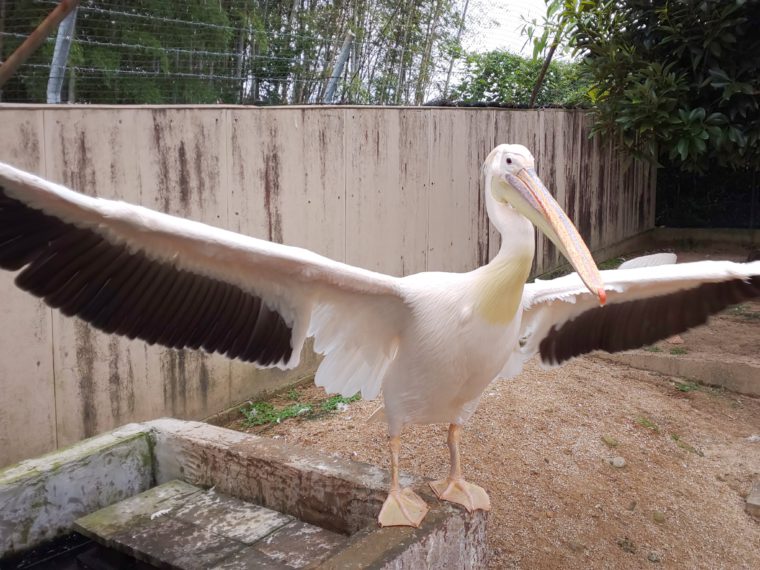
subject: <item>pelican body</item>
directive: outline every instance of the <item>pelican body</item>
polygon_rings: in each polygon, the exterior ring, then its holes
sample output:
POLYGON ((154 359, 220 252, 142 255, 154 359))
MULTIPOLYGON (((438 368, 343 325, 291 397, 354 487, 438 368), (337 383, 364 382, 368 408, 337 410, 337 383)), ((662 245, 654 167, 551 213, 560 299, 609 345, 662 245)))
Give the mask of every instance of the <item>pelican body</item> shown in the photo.
POLYGON ((594 350, 618 351, 645 345, 705 322, 709 315, 739 301, 760 296, 760 263, 706 262, 652 267, 643 262, 628 269, 599 272, 582 238, 536 174, 533 156, 522 145, 498 145, 483 165, 484 193, 489 219, 503 236, 500 252, 489 264, 466 273, 427 272, 398 278, 336 262, 307 250, 256 239, 124 203, 88 197, 0 162, 0 267, 17 272, 16 284, 67 315, 79 317, 103 331, 173 348, 203 349, 266 367, 292 368, 298 364, 305 339, 313 336, 315 350, 325 355, 314 380, 329 392, 374 399, 382 392, 384 406, 375 417, 388 422, 391 457, 391 486, 379 516, 380 525, 420 525, 429 507, 410 489, 401 489, 398 478, 400 439, 404 426, 415 423, 449 423, 450 476, 430 484, 438 498, 458 503, 469 510, 491 508, 486 490, 463 479, 459 447, 460 429, 475 411, 482 393, 494 378, 518 375, 525 361, 538 353, 543 364, 550 367, 594 350), (535 226, 550 238, 577 272, 558 279, 526 284, 534 255, 535 226))

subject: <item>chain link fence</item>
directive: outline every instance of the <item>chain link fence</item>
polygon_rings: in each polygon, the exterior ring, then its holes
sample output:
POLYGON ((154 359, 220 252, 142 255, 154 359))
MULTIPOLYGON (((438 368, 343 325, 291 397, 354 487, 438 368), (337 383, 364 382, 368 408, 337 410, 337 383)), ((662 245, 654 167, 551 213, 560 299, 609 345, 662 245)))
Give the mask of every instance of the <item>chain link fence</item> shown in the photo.
MULTIPOLYGON (((542 0, 494 0, 350 0, 339 2, 295 0, 191 0, 187 1, 139 0, 135 1, 82 1, 74 17, 71 46, 56 87, 61 102, 148 104, 175 103, 306 104, 325 102, 330 78, 336 79, 335 102, 366 104, 421 104, 430 99, 444 97, 461 79, 464 53, 494 49, 519 50, 525 42, 518 32, 524 18, 534 17, 543 6, 542 0), (349 31, 354 37, 344 66, 335 66, 349 31)), ((51 65, 56 42, 54 32, 2 88, 0 101, 49 103, 48 84, 58 68, 51 65)), ((0 0, 0 55, 5 61, 57 4, 54 0, 0 0)))

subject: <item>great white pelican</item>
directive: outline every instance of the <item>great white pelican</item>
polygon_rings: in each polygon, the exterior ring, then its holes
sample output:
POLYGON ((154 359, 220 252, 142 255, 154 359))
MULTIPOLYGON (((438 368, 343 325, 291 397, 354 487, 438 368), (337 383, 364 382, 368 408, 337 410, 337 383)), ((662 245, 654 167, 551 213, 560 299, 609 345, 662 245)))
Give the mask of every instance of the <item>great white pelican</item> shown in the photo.
POLYGON ((760 263, 700 262, 599 272, 578 232, 536 174, 533 155, 522 145, 499 145, 489 154, 483 167, 485 199, 490 220, 502 235, 501 250, 489 264, 466 273, 427 272, 398 278, 354 267, 302 249, 257 239, 120 202, 86 196, 0 163, 0 267, 18 272, 15 284, 68 315, 77 316, 103 331, 169 347, 200 349, 268 367, 297 367, 305 338, 313 337, 316 351, 325 355, 316 375, 316 383, 331 393, 374 399, 382 392, 390 438, 391 486, 378 518, 382 525, 419 525, 429 509, 421 497, 398 483, 400 436, 405 424, 447 422, 451 467, 449 477, 429 483, 437 496, 473 510, 491 508, 487 491, 463 478, 460 462, 460 428, 474 412, 483 391, 494 378, 518 375, 524 362, 537 353, 547 367, 595 350, 618 351, 646 345, 705 322, 709 315, 729 305, 760 295, 760 263), (526 284, 534 254, 534 225, 553 241, 577 272, 557 279, 526 284))

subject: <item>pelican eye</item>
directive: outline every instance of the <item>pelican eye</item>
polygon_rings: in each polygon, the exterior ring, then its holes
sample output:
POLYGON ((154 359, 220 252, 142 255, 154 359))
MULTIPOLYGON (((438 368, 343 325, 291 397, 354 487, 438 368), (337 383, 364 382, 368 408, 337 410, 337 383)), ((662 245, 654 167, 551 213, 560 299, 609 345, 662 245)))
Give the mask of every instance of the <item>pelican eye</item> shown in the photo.
POLYGON ((508 164, 512 164, 512 162, 513 162, 511 158, 507 157, 506 159, 506 163, 508 164))

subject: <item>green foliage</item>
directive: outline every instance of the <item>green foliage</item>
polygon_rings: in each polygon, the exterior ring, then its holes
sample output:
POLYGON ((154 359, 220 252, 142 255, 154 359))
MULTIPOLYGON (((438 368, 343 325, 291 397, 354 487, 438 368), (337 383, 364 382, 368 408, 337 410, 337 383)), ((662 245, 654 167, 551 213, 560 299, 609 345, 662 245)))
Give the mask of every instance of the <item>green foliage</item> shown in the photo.
POLYGON ((277 408, 269 402, 255 402, 246 407, 241 408, 240 410, 244 417, 244 424, 247 426, 257 426, 275 423, 280 423, 286 419, 302 415, 309 415, 313 410, 312 405, 298 403, 287 406, 283 408, 277 408))
POLYGON ((618 447, 619 443, 617 439, 612 436, 607 435, 603 435, 602 434, 601 439, 609 448, 614 448, 618 447))
POLYGON ((347 398, 339 395, 332 396, 320 404, 320 409, 324 412, 329 412, 337 410, 340 404, 344 404, 346 405, 354 402, 360 400, 360 396, 361 395, 357 394, 351 397, 347 398))
POLYGON ((749 305, 745 304, 738 304, 728 309, 728 313, 735 316, 740 317, 747 320, 760 320, 760 311, 754 311, 750 309, 749 305))
MULTIPOLYGON (((189 0, 181 3, 162 0, 136 0, 128 3, 110 5, 116 12, 123 13, 128 10, 153 17, 131 19, 118 26, 110 12, 82 5, 77 15, 75 37, 69 57, 68 90, 77 102, 141 103, 154 104, 178 102, 209 103, 234 100, 239 87, 233 82, 212 82, 209 78, 225 74, 231 64, 200 52, 228 52, 233 50, 234 40, 229 15, 223 4, 197 0, 189 0), (189 21, 206 23, 205 27, 191 28, 186 24, 166 22, 183 19, 189 21), (181 50, 182 43, 188 45, 188 50, 181 50)), ((53 37, 35 52, 29 62, 4 88, 4 100, 45 101, 48 76, 48 69, 54 46, 53 37)), ((22 0, 8 4, 8 21, 13 23, 15 33, 28 34, 33 30, 51 8, 50 4, 22 0)), ((10 37, 3 42, 1 54, 4 60, 23 41, 23 37, 10 37)))
POLYGON ((756 28, 760 18, 760 0, 663 0, 639 1, 617 0, 584 0, 578 3, 566 1, 561 16, 569 24, 568 31, 572 45, 583 56, 582 73, 593 84, 592 97, 596 119, 595 132, 611 134, 636 155, 654 160, 665 158, 686 170, 703 171, 713 162, 735 168, 760 164, 760 38, 756 28))
POLYGON ((704 453, 691 445, 683 441, 679 435, 674 433, 675 434, 671 434, 671 439, 679 448, 691 453, 693 453, 701 457, 704 457, 704 453))
POLYGON ((617 269, 625 260, 621 257, 616 257, 604 261, 598 264, 598 268, 602 270, 610 270, 617 269))
MULTIPOLYGON (((452 98, 468 102, 493 102, 529 105, 531 92, 541 69, 542 62, 529 59, 504 51, 492 51, 485 53, 473 53, 466 56, 465 63, 465 79, 452 91, 452 98)), ((554 105, 579 106, 588 102, 588 84, 579 76, 578 64, 554 61, 550 65, 536 101, 536 105, 554 105)))
POLYGON ((641 416, 636 418, 636 423, 640 426, 655 432, 659 432, 660 430, 659 426, 649 419, 643 416, 641 416))
POLYGON ((359 394, 347 398, 340 396, 332 396, 315 404, 298 402, 299 393, 294 389, 287 393, 288 398, 297 402, 283 407, 276 407, 272 403, 263 401, 253 402, 239 409, 244 418, 243 423, 249 427, 277 424, 290 418, 299 417, 310 419, 338 410, 341 404, 347 405, 361 399, 359 394))
MULTIPOLYGON (((349 2, 273 0, 227 0, 218 3, 205 0, 117 0, 108 3, 84 2, 79 6, 67 80, 68 100, 93 103, 250 103, 279 104, 321 102, 337 55, 349 30, 355 33, 352 54, 343 72, 337 94, 338 101, 379 104, 421 104, 435 81, 461 49, 457 32, 462 23, 453 0, 353 0, 349 2)), ((2 94, 4 101, 45 101, 48 72, 55 37, 51 37, 5 87, 2 94)), ((8 36, 0 36, 0 61, 6 59, 52 8, 52 3, 35 0, 20 0, 5 3, 7 13, 3 23, 8 36)))

